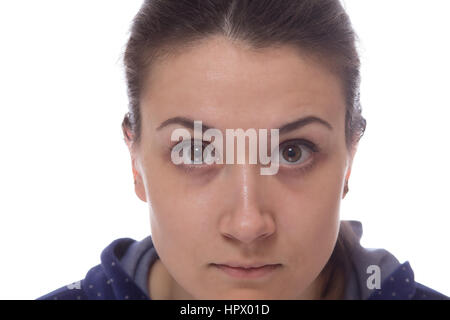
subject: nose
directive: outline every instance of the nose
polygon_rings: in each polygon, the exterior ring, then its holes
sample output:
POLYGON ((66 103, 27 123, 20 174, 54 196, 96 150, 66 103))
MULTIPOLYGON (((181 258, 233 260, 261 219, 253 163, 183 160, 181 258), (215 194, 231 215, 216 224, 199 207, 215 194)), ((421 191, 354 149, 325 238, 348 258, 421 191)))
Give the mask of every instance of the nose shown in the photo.
POLYGON ((226 168, 230 170, 227 172, 229 181, 227 196, 231 196, 231 205, 223 217, 220 226, 220 231, 225 237, 233 239, 247 245, 252 243, 260 239, 267 238, 275 232, 275 223, 270 212, 264 209, 266 204, 262 201, 261 197, 262 179, 269 179, 265 176, 261 176, 259 166, 248 164, 234 164, 226 168))

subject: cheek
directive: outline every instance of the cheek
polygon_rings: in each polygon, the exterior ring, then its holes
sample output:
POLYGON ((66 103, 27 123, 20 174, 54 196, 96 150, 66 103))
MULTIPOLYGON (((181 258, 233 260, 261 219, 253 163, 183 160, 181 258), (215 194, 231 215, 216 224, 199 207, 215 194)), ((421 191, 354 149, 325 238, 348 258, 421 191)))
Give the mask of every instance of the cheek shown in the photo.
POLYGON ((211 210, 221 206, 219 195, 209 186, 201 186, 203 185, 192 181, 198 181, 190 177, 177 168, 171 163, 167 164, 164 159, 155 157, 153 158, 148 158, 146 165, 147 187, 147 193, 151 208, 150 217, 152 234, 160 234, 160 239, 169 246, 177 249, 178 252, 188 252, 192 255, 198 246, 212 230, 210 226, 211 210))
POLYGON ((279 215, 277 228, 284 236, 286 242, 285 246, 292 249, 299 254, 292 257, 298 263, 302 263, 302 260, 309 260, 316 257, 322 259, 321 254, 327 255, 334 245, 340 220, 339 207, 339 200, 336 201, 334 195, 326 199, 325 194, 315 202, 305 195, 299 195, 291 204, 290 206, 280 210, 285 214, 279 215))
POLYGON ((151 221, 152 235, 155 247, 162 261, 171 275, 179 285, 191 294, 202 294, 214 292, 214 288, 205 287, 205 273, 208 269, 208 263, 212 262, 211 259, 219 254, 217 244, 211 237, 216 230, 212 227, 211 210, 216 207, 221 205, 214 199, 212 190, 202 192, 197 189, 189 188, 182 184, 171 185, 166 180, 167 192, 156 192, 152 197, 153 202, 152 206, 151 221))
POLYGON ((296 295, 295 290, 300 288, 305 289, 318 277, 330 258, 336 242, 339 228, 339 214, 338 207, 333 200, 327 201, 322 198, 319 203, 315 201, 311 202, 306 195, 297 197, 296 207, 286 208, 283 215, 280 215, 278 229, 282 235, 280 238, 281 242, 279 247, 283 249, 289 268, 289 274, 290 279, 285 280, 296 284, 289 288, 293 290, 291 294, 296 295))
POLYGON ((303 178, 298 178, 302 181, 286 183, 277 191, 283 201, 279 201, 276 210, 281 213, 278 217, 278 229, 284 235, 283 246, 291 250, 289 254, 292 265, 305 269, 306 273, 310 272, 318 274, 331 256, 337 237, 339 227, 340 215, 341 188, 343 176, 342 169, 332 164, 320 166, 320 171, 303 178))

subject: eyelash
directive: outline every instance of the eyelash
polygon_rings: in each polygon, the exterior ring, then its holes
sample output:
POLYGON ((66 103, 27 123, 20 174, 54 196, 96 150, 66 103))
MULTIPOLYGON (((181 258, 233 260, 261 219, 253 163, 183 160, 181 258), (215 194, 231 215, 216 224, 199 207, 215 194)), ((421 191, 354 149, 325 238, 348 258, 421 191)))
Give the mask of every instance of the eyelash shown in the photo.
MULTIPOLYGON (((297 172, 305 173, 313 168, 316 163, 315 154, 321 152, 320 146, 308 140, 302 139, 293 139, 282 142, 279 146, 280 146, 279 150, 282 150, 282 148, 291 145, 297 145, 306 146, 311 153, 312 160, 308 164, 299 167, 295 167, 295 165, 291 166, 288 170, 293 170, 297 172)), ((200 165, 199 164, 195 165, 189 165, 181 164, 176 166, 179 167, 183 170, 189 173, 193 172, 197 170, 200 170, 206 167, 210 167, 211 165, 204 164, 200 165)), ((173 144, 169 149, 169 157, 170 159, 170 154, 172 150, 179 142, 179 141, 173 144)), ((202 141, 202 145, 206 147, 206 146, 212 142, 206 141, 202 141)))

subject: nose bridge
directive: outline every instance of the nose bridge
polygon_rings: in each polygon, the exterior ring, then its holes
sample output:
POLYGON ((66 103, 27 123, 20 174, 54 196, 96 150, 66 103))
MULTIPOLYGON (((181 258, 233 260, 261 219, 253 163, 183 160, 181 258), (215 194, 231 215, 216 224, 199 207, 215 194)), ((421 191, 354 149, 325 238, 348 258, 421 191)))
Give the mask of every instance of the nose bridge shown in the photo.
POLYGON ((229 167, 228 178, 230 180, 229 186, 233 189, 227 194, 233 196, 231 209, 226 213, 226 217, 221 227, 221 231, 225 236, 233 238, 241 242, 248 244, 260 238, 265 237, 273 233, 275 228, 273 220, 264 209, 264 205, 259 197, 262 186, 259 175, 259 169, 257 165, 246 163, 244 164, 234 164, 229 167))
POLYGON ((243 165, 236 165, 240 167, 236 170, 240 176, 236 179, 238 179, 238 183, 240 190, 241 195, 239 197, 239 201, 242 201, 242 208, 244 212, 248 211, 250 205, 258 206, 255 204, 257 195, 255 194, 257 193, 255 181, 256 180, 252 175, 252 169, 248 163, 243 165), (251 193, 251 200, 250 198, 249 190, 251 193), (252 201, 252 203, 249 202, 252 201))

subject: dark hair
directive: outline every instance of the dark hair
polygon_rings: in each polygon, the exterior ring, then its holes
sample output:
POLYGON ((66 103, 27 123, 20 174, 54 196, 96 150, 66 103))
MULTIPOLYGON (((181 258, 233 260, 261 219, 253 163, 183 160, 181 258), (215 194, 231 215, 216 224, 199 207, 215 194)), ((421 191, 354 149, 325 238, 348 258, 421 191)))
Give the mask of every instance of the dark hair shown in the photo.
MULTIPOLYGON (((238 41, 254 49, 288 45, 297 48, 300 52, 316 59, 338 74, 344 86, 346 98, 345 131, 346 145, 349 151, 363 136, 366 126, 366 121, 361 113, 360 96, 360 61, 356 46, 357 37, 353 29, 349 18, 339 0, 159 0, 145 0, 133 21, 129 38, 124 56, 124 61, 129 97, 129 112, 125 115, 122 125, 125 141, 132 146, 140 144, 141 135, 141 123, 140 100, 145 81, 151 71, 152 64, 172 53, 181 51, 184 47, 193 46, 211 36, 222 35, 233 41, 238 41)), ((345 248, 350 245, 347 234, 351 234, 350 227, 341 228, 334 252, 324 270, 331 274, 344 264, 345 248)), ((328 285, 322 297, 333 290, 328 285)))

